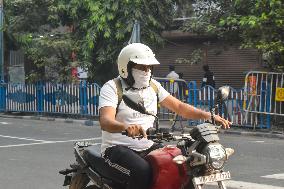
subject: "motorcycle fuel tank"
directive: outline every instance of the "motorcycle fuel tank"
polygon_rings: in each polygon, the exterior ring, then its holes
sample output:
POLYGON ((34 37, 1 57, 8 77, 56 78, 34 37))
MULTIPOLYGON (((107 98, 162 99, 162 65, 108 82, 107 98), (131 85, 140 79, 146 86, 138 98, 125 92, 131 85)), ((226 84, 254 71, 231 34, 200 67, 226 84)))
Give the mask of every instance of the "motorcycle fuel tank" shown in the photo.
POLYGON ((147 161, 151 164, 153 171, 153 183, 151 189, 178 189, 185 188, 189 180, 189 179, 186 173, 186 168, 185 164, 180 165, 176 164, 172 159, 178 155, 181 155, 181 150, 178 148, 174 146, 166 146, 166 147, 152 151, 146 157, 147 161))

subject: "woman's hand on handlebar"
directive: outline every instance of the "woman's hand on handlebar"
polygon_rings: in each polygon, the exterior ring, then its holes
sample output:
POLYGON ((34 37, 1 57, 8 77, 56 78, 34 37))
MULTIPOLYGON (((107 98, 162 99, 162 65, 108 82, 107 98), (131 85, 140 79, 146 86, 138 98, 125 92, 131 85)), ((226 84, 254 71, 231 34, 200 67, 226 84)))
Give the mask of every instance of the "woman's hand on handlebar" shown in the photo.
POLYGON ((128 136, 134 138, 138 136, 144 136, 142 137, 147 138, 147 134, 146 133, 142 127, 141 125, 132 124, 128 126, 126 130, 128 136))
POLYGON ((233 124, 231 122, 223 118, 218 115, 216 115, 215 114, 214 119, 217 125, 221 125, 224 129, 229 129, 231 124, 233 124))

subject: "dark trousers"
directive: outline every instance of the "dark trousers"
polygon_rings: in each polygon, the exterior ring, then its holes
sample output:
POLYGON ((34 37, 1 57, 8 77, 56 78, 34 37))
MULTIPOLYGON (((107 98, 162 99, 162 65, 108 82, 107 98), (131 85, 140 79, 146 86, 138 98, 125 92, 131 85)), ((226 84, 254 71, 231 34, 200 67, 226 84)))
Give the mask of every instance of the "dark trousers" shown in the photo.
POLYGON ((134 151, 127 147, 123 146, 114 146, 106 149, 104 157, 106 162, 111 169, 111 174, 115 181, 119 181, 121 183, 127 183, 127 189, 147 189, 150 187, 152 180, 152 170, 150 164, 143 158, 153 150, 154 150, 159 148, 163 146, 159 144, 154 144, 150 149, 140 152, 134 151))

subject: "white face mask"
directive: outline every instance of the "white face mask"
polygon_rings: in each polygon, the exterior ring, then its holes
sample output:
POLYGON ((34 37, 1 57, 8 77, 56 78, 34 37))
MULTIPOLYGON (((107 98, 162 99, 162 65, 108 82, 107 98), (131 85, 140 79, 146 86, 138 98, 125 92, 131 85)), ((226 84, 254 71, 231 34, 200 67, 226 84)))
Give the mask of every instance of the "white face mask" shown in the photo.
POLYGON ((135 81, 134 85, 132 86, 135 88, 141 89, 142 88, 148 87, 149 85, 150 80, 151 76, 151 70, 150 70, 147 72, 133 68, 132 71, 132 75, 135 81))

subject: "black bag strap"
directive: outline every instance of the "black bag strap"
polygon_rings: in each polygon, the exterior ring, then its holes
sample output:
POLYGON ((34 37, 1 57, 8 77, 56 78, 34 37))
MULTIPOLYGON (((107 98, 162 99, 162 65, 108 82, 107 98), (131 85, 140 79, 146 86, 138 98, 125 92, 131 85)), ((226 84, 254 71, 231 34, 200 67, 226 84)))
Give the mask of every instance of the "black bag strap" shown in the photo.
MULTIPOLYGON (((115 78, 113 79, 116 86, 117 91, 118 101, 116 109, 116 114, 118 110, 118 108, 122 100, 123 91, 122 86, 122 84, 120 78, 115 78)), ((156 94, 157 98, 157 107, 158 105, 158 100, 159 102, 158 95, 158 88, 155 83, 151 80, 150 83, 150 87, 152 87, 156 94)))
POLYGON ((117 91, 118 101, 116 109, 116 114, 118 110, 118 108, 122 100, 123 91, 121 82, 120 78, 116 78, 112 79, 114 80, 116 87, 117 91))

